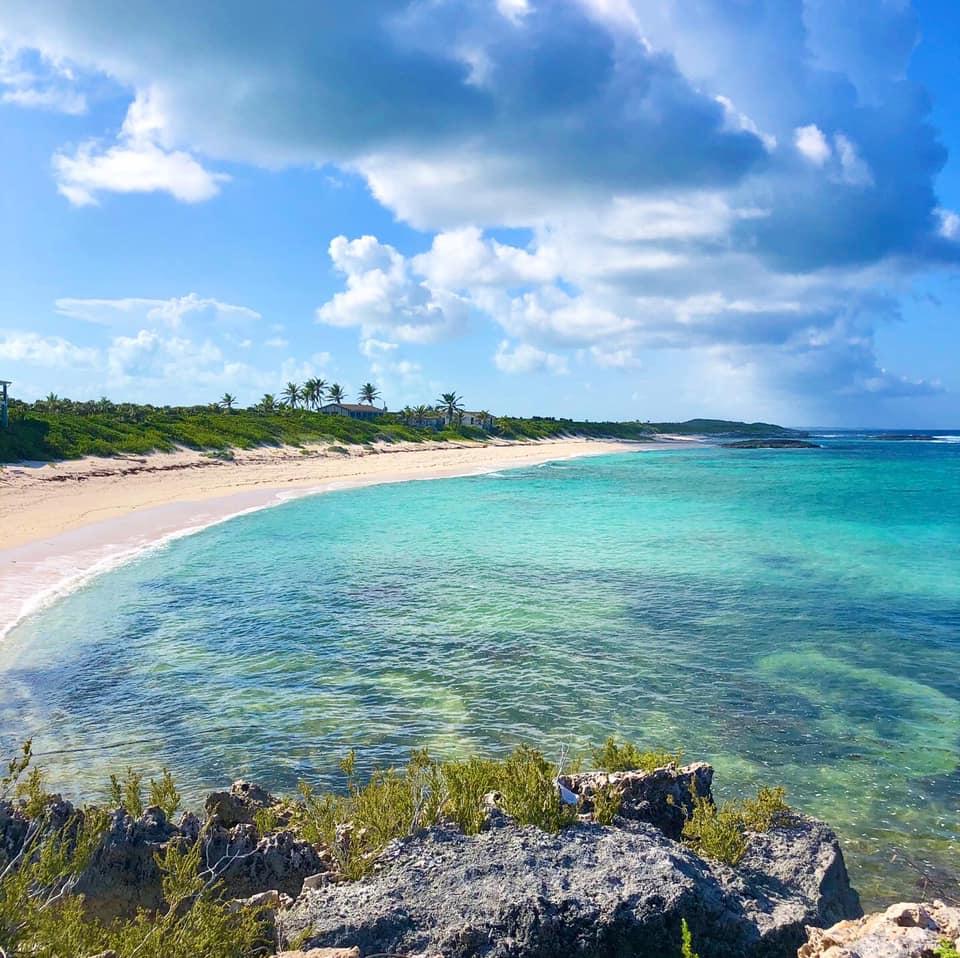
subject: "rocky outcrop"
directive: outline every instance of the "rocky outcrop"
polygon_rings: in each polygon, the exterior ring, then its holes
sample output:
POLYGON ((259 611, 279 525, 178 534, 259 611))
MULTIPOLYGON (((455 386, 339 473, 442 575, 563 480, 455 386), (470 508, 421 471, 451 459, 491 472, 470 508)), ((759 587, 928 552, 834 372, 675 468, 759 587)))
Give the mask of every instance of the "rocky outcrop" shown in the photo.
POLYGON ((265 790, 258 786, 245 781, 240 780, 233 783, 228 791, 210 793, 205 802, 205 811, 208 821, 216 825, 229 828, 239 825, 252 825, 257 811, 273 806, 278 801, 265 790))
POLYGON ((83 895, 91 912, 105 918, 133 914, 138 907, 154 910, 163 904, 160 872, 155 856, 164 849, 169 841, 180 834, 178 828, 170 823, 161 809, 150 807, 136 820, 121 807, 111 813, 107 831, 99 848, 88 866, 79 877, 75 892, 83 895))
POLYGON ((561 776, 558 781, 580 799, 580 810, 591 815, 594 809, 594 797, 598 791, 614 788, 620 797, 619 816, 625 820, 651 823, 671 839, 679 840, 685 819, 693 813, 693 794, 710 797, 714 769, 706 763, 696 763, 680 768, 672 764, 649 772, 635 771, 623 771, 610 773, 595 771, 561 776))
POLYGON ((362 882, 330 885, 306 892, 280 920, 287 939, 308 931, 308 947, 359 946, 362 953, 441 953, 447 958, 566 958, 617 955, 657 958, 679 952, 681 918, 689 923, 700 958, 794 958, 809 925, 823 925, 860 914, 857 898, 850 888, 837 839, 826 826, 808 819, 753 839, 747 857, 737 869, 706 863, 648 823, 623 819, 617 828, 583 823, 553 835, 507 823, 471 837, 451 828, 435 828, 391 845, 381 858, 379 874, 362 882))
POLYGON ((858 920, 842 921, 825 930, 818 928, 810 929, 808 942, 801 947, 798 958, 933 958, 942 942, 949 942, 960 949, 960 908, 948 906, 938 900, 930 903, 902 903, 891 906, 884 911, 858 920))
MULTIPOLYGON (((162 809, 152 806, 136 819, 121 807, 111 812, 103 839, 88 865, 79 876, 73 892, 84 897, 87 911, 103 920, 131 916, 139 908, 154 910, 163 907, 162 877, 156 858, 175 840, 189 847, 199 840, 203 845, 201 867, 220 882, 226 898, 246 898, 269 890, 294 898, 300 893, 305 878, 327 872, 328 862, 317 849, 283 828, 261 837, 252 821, 255 811, 275 801, 263 790, 240 781, 227 792, 214 793, 206 802, 208 816, 205 822, 188 812, 175 824, 169 821, 162 809)), ((19 853, 31 824, 21 805, 0 802, 0 866, 19 853)), ((73 805, 55 796, 47 808, 45 828, 59 830, 78 815, 73 805)))

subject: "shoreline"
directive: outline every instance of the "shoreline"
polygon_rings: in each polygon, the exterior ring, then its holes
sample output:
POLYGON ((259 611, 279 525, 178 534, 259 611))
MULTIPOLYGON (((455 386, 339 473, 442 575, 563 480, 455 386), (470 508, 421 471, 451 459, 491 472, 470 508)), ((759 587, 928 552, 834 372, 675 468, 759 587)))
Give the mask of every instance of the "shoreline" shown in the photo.
POLYGON ((0 642, 21 622, 92 579, 171 542, 241 516, 306 496, 396 482, 464 477, 556 461, 613 453, 671 448, 672 442, 638 442, 585 439, 563 439, 521 443, 461 444, 400 444, 331 454, 320 447, 238 450, 230 462, 187 451, 123 459, 91 459, 45 464, 13 464, 0 471, 0 599, 0 642))

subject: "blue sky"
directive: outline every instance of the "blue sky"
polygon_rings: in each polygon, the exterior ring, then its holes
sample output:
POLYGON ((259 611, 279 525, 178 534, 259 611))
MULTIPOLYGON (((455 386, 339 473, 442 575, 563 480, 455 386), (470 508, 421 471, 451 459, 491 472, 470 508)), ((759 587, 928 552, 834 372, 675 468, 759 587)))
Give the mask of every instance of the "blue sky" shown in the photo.
POLYGON ((433 0, 336 3, 101 0, 6 0, 0 9, 0 371, 24 399, 48 393, 172 403, 207 402, 230 390, 245 404, 313 374, 355 390, 371 378, 394 409, 458 389, 470 405, 504 413, 666 419, 703 415, 809 424, 960 426, 960 159, 960 12, 950 0, 433 0))

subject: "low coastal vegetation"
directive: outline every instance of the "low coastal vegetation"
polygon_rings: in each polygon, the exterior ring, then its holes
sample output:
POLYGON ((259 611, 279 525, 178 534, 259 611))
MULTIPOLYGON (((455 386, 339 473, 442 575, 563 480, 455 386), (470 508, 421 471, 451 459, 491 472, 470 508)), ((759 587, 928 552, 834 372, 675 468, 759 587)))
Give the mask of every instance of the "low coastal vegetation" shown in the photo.
MULTIPOLYGON (((225 457, 231 449, 250 449, 263 446, 331 444, 341 448, 378 443, 441 441, 484 441, 492 437, 509 440, 536 440, 570 436, 632 440, 654 439, 658 434, 717 435, 793 435, 787 429, 762 423, 747 424, 712 420, 692 420, 686 423, 616 422, 591 422, 549 417, 492 417, 488 413, 464 414, 462 399, 455 393, 444 393, 433 406, 408 407, 398 412, 387 412, 367 404, 361 418, 331 413, 321 399, 331 397, 330 391, 317 395, 312 384, 309 390, 291 383, 280 400, 269 394, 253 407, 238 410, 235 397, 227 394, 214 404, 194 407, 140 405, 103 400, 78 402, 52 395, 33 404, 11 399, 9 428, 0 430, 0 463, 27 460, 50 461, 88 456, 130 456, 187 448, 225 457), (470 424, 470 418, 485 424, 483 428, 470 424)), ((373 384, 366 384, 360 398, 379 397, 373 384)), ((343 389, 331 387, 340 396, 343 389)))
MULTIPOLYGON (((18 848, 0 844, 0 955, 56 958, 111 953, 120 958, 243 958, 269 954, 276 935, 270 911, 263 902, 230 900, 221 879, 235 857, 225 853, 212 862, 204 832, 217 826, 215 814, 204 824, 188 813, 183 820, 196 822, 194 841, 174 837, 157 846, 153 857, 162 879, 162 906, 108 919, 90 912, 77 888, 82 875, 111 834, 130 829, 137 820, 170 821, 180 808, 180 796, 169 770, 148 781, 137 771, 110 777, 104 803, 77 809, 46 790, 42 773, 31 765, 31 748, 28 742, 0 781, 0 822, 8 839, 22 826, 18 848)), ((586 756, 554 763, 533 747, 521 745, 506 757, 437 761, 424 750, 413 752, 405 767, 375 770, 364 783, 358 779, 356 754, 352 751, 340 762, 346 785, 342 791, 321 793, 303 782, 298 799, 263 801, 249 819, 256 840, 285 832, 320 851, 334 881, 355 881, 369 874, 390 842, 436 825, 453 826, 470 836, 479 833, 495 814, 554 834, 582 820, 610 825, 619 811, 624 774, 663 770, 677 778, 680 753, 645 749, 610 738, 586 756), (560 786, 560 779, 571 783, 585 764, 606 770, 608 785, 593 794, 592 812, 584 815, 581 798, 560 786)), ((747 832, 768 830, 789 822, 790 814, 782 789, 761 789, 755 799, 718 806, 694 792, 683 838, 697 854, 736 865, 744 856, 747 832)), ((693 956, 691 934, 685 923, 676 953, 693 956)))

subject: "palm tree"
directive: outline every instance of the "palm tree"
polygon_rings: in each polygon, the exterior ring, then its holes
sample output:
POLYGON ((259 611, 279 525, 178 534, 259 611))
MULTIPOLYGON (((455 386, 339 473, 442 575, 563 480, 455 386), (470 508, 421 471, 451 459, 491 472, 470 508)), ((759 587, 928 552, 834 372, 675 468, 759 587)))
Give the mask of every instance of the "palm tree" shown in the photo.
POLYGON ((231 411, 236 401, 236 397, 229 393, 225 393, 219 402, 219 406, 227 411, 231 411))
POLYGON ((337 383, 333 383, 327 391, 327 395, 330 401, 338 404, 343 403, 346 394, 344 388, 337 383))
POLYGON ((276 412, 277 406, 277 400, 273 394, 265 394, 260 401, 257 408, 261 412, 268 414, 272 414, 276 412))
POLYGON ((302 398, 303 394, 300 387, 295 383, 289 381, 282 393, 284 403, 292 409, 296 409, 302 398))
POLYGON ((360 388, 360 394, 357 398, 362 402, 367 403, 372 406, 375 400, 380 399, 380 391, 371 383, 364 383, 360 388))
POLYGON ((413 413, 417 425, 422 426, 427 418, 434 412, 429 406, 421 404, 414 408, 413 413))
POLYGON ((323 405, 323 401, 327 394, 327 381, 324 379, 314 379, 313 384, 316 388, 316 403, 315 409, 319 409, 323 405))
POLYGON ((359 394, 358 399, 360 402, 372 405, 380 396, 379 392, 374 384, 368 382, 363 385, 359 394))
POLYGON ((46 409, 53 412, 60 405, 61 401, 60 397, 55 394, 56 393, 50 392, 45 400, 46 409))
POLYGON ((443 412, 450 418, 451 422, 455 419, 461 423, 464 410, 462 397, 458 396, 455 392, 441 394, 438 404, 443 412))
POLYGON ((305 405, 316 410, 321 405, 324 395, 326 383, 323 379, 315 378, 311 378, 304 383, 302 397, 305 405))

